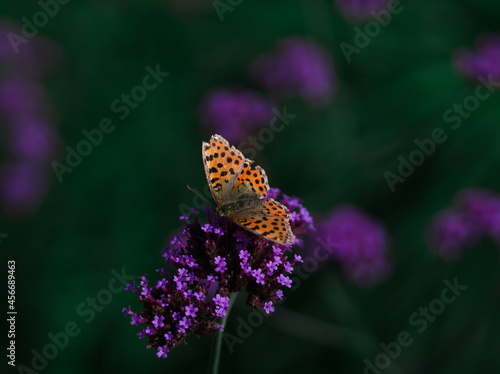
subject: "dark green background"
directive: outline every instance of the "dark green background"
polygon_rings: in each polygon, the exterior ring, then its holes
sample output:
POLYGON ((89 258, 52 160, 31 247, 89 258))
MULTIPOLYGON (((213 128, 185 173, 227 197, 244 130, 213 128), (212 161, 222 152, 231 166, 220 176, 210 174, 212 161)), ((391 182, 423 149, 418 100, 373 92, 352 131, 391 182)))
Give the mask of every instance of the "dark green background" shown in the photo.
MULTIPOLYGON (((475 38, 484 31, 497 31, 500 19, 500 6, 496 0, 448 0, 403 2, 404 10, 348 64, 338 46, 342 41, 352 44, 355 29, 338 14, 331 1, 244 1, 221 22, 211 4, 199 14, 185 14, 174 10, 161 1, 71 1, 39 33, 60 42, 65 54, 61 69, 45 82, 61 118, 59 130, 65 144, 74 147, 82 138, 82 130, 95 128, 103 117, 113 118, 117 128, 59 184, 53 175, 53 188, 37 214, 24 221, 2 218, 0 231, 10 234, 1 244, 2 251, 17 261, 17 364, 31 365, 32 349, 40 350, 49 342, 47 334, 60 332, 70 320, 79 324, 81 331, 41 373, 203 373, 209 358, 211 337, 190 338, 187 345, 177 347, 162 361, 135 336, 137 329, 122 317, 121 308, 129 304, 138 312, 139 304, 131 292, 118 293, 89 324, 77 312, 77 306, 107 286, 113 269, 137 276, 162 266, 160 251, 178 225, 179 203, 191 204, 192 196, 185 184, 203 188, 206 183, 201 160, 200 143, 212 134, 200 128, 198 117, 199 100, 209 88, 235 83, 255 88, 248 78, 248 67, 258 55, 269 50, 282 36, 299 35, 314 38, 332 52, 339 77, 339 91, 334 101, 325 108, 312 108, 295 99, 284 103, 297 117, 255 159, 265 169, 272 185, 301 198, 314 215, 327 212, 340 202, 354 202, 383 221, 392 238, 394 273, 389 282, 363 290, 353 284, 332 264, 303 281, 297 291, 286 293, 288 301, 233 352, 222 352, 221 373, 363 373, 365 359, 372 361, 381 350, 378 344, 394 341, 402 330, 410 331, 414 341, 383 373, 499 373, 500 287, 498 247, 486 240, 452 264, 431 256, 424 242, 424 229, 435 212, 446 207, 459 189, 476 186, 500 190, 499 166, 500 160, 500 93, 492 94, 455 132, 442 119, 445 111, 474 92, 475 85, 460 77, 452 68, 451 57, 458 46, 472 46, 475 38), (382 176, 385 170, 397 172, 399 154, 405 157, 416 148, 413 140, 427 138, 436 127, 443 127, 449 137, 393 194, 382 176), (147 66, 159 65, 171 75, 122 122, 110 110, 111 102, 141 82, 147 66), (407 323, 410 315, 439 296, 445 279, 457 278, 469 288, 420 335, 407 323)), ((0 14, 16 20, 40 10, 36 3, 7 0, 0 5, 0 14)), ((240 299, 233 311, 226 331, 235 333, 237 316, 246 319, 250 311, 240 299)))

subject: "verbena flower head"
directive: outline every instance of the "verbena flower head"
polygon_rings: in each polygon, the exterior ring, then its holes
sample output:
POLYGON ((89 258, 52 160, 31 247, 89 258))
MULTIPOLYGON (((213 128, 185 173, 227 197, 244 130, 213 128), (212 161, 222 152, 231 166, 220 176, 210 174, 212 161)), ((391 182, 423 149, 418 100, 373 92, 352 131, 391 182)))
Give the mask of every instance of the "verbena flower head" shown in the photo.
POLYGON ((312 40, 304 38, 288 38, 280 41, 274 51, 263 55, 256 60, 252 67, 251 72, 256 81, 263 85, 270 93, 283 98, 294 96, 300 96, 309 103, 318 104, 324 104, 329 102, 336 92, 337 88, 337 80, 331 57, 319 44, 312 40))
POLYGON ((392 272, 392 265, 388 257, 388 250, 389 242, 387 233, 382 224, 359 208, 346 204, 335 208, 326 219, 318 225, 318 234, 322 237, 335 249, 332 259, 339 262, 348 278, 361 286, 368 286, 386 280, 392 272))
POLYGON ((477 245, 480 239, 485 236, 490 238, 500 245, 500 196, 488 190, 476 188, 478 189, 468 189, 460 191, 455 197, 455 204, 451 207, 443 211, 437 213, 435 217, 429 226, 428 233, 428 244, 431 249, 444 259, 449 260, 455 260, 459 258, 465 249, 477 245))
POLYGON ((388 5, 388 0, 335 0, 336 6, 342 15, 348 20, 352 22, 359 22, 368 20, 373 18, 372 12, 378 12, 383 9, 387 9, 388 5))
MULTIPOLYGON (((131 324, 141 326, 138 334, 139 338, 147 338, 149 342, 146 348, 155 348, 159 357, 167 357, 169 350, 183 342, 191 333, 198 336, 211 334, 223 328, 219 321, 226 315, 231 295, 243 289, 247 291, 247 305, 254 309, 260 307, 268 314, 274 311, 274 304, 283 297, 283 290, 292 286, 291 276, 295 263, 302 261, 299 255, 293 255, 290 245, 283 245, 268 241, 240 227, 224 217, 217 216, 211 207, 207 207, 207 222, 202 222, 197 214, 191 223, 185 215, 180 218, 186 223, 182 234, 173 238, 170 245, 163 253, 167 266, 158 270, 159 279, 153 282, 144 275, 127 287, 138 296, 144 308, 138 313, 132 312, 130 307, 124 309, 124 314, 131 316, 131 324)), ((312 228, 312 221, 308 212, 296 198, 281 197, 278 189, 270 189, 269 197, 276 199, 289 208, 292 213, 290 224, 296 237, 302 235, 312 228)))
POLYGON ((228 89, 220 88, 208 92, 203 99, 200 109, 201 123, 214 132, 222 134, 229 142, 238 142, 255 130, 269 125, 270 121, 273 116, 273 106, 271 102, 258 93, 250 90, 238 89, 228 89))
POLYGON ((477 81, 479 77, 487 79, 491 76, 491 79, 497 83, 500 78, 500 35, 491 34, 487 34, 479 37, 476 42, 476 50, 471 50, 462 48, 458 50, 454 59, 454 64, 461 74, 473 81, 477 81))

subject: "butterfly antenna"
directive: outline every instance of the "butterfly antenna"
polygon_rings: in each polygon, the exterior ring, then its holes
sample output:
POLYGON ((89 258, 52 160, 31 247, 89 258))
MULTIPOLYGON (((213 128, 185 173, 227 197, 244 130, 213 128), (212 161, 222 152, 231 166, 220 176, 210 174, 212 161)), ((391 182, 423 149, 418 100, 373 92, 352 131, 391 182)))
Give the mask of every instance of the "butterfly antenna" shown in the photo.
POLYGON ((199 193, 188 185, 187 184, 187 188, 191 191, 196 195, 200 197, 203 200, 213 207, 215 206, 204 196, 199 193))

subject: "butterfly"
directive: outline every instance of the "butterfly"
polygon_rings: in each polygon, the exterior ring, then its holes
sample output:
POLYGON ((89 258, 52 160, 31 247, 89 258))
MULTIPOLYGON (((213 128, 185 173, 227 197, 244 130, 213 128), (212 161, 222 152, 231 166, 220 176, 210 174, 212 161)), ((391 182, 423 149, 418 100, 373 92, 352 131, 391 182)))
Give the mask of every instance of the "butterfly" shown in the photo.
POLYGON ((219 135, 213 135, 208 143, 202 142, 202 153, 204 166, 208 184, 214 199, 217 204, 216 211, 220 216, 224 216, 245 229, 268 240, 283 244, 292 244, 295 240, 289 222, 291 215, 287 208, 275 200, 266 197, 269 189, 268 180, 264 170, 259 166, 251 167, 253 161, 244 157, 242 153, 233 146, 229 145, 228 141, 219 135))

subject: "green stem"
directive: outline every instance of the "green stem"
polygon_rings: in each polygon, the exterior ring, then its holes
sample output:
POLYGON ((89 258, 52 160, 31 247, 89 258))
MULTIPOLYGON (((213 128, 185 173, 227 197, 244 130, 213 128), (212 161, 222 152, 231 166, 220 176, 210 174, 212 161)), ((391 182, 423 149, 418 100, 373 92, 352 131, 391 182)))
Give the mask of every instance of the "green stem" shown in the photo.
MULTIPOLYGON (((211 356, 209 364, 209 374, 218 374, 221 351, 223 336, 223 331, 219 330, 214 338, 212 345, 212 349, 211 356)), ((237 297, 238 293, 237 291, 231 295, 228 308, 225 315, 221 321, 221 325, 225 328, 227 319, 229 315, 231 309, 237 297)))

